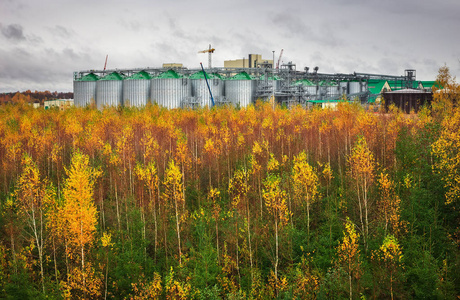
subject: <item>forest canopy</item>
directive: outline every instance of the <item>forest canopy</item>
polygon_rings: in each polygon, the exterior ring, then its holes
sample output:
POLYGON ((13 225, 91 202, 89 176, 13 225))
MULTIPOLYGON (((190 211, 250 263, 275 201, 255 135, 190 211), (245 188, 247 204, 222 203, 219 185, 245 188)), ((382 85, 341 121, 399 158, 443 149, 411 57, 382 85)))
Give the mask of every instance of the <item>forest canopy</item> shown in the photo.
POLYGON ((22 298, 235 299, 437 299, 452 299, 460 296, 460 133, 460 110, 457 106, 458 86, 446 69, 440 69, 440 79, 450 92, 435 92, 433 108, 425 107, 418 113, 405 114, 394 109, 389 112, 375 112, 351 103, 339 103, 336 109, 275 108, 262 102, 240 109, 229 107, 169 110, 153 105, 142 108, 108 108, 101 111, 87 108, 72 108, 64 111, 36 109, 21 103, 0 106, 0 297, 22 298))

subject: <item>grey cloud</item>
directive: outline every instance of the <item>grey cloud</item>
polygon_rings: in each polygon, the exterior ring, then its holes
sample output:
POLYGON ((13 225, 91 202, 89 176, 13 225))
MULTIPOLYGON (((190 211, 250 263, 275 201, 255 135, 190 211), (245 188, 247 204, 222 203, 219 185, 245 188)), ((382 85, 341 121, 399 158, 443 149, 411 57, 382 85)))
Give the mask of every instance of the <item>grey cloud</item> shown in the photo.
POLYGON ((1 27, 1 31, 3 36, 10 40, 17 41, 21 41, 26 40, 25 36, 24 35, 22 26, 19 24, 9 24, 11 25, 3 26, 1 27))
MULTIPOLYGON (((337 37, 335 31, 329 23, 321 24, 313 22, 315 27, 310 26, 302 19, 289 13, 278 13, 272 19, 275 25, 282 30, 281 35, 288 35, 292 34, 296 36, 301 40, 315 42, 323 46, 336 47, 343 44, 343 39, 337 37)), ((346 22, 342 22, 342 24, 346 24, 346 22)))
POLYGON ((70 29, 68 29, 62 26, 58 25, 54 26, 56 27, 50 29, 53 34, 62 38, 66 39, 71 38, 74 34, 74 32, 70 29))
POLYGON ((0 57, 5 58, 0 61, 0 81, 2 84, 0 87, 0 92, 32 89, 47 90, 71 91, 72 78, 72 73, 77 70, 94 68, 96 64, 92 54, 77 52, 69 48, 58 51, 48 48, 37 51, 27 48, 17 47, 10 51, 5 51, 0 48, 0 57))

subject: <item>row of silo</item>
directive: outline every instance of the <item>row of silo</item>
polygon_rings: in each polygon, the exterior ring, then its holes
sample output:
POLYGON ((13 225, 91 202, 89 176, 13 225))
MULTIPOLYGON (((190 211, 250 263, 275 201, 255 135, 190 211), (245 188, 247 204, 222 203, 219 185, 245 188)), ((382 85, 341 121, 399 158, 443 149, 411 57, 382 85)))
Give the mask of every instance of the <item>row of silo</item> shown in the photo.
POLYGON ((75 105, 83 107, 95 102, 97 108, 101 109, 105 106, 130 106, 141 107, 151 102, 171 109, 181 107, 184 101, 189 98, 194 97, 201 106, 212 106, 209 90, 211 90, 215 102, 221 101, 225 96, 232 104, 244 107, 253 102, 256 92, 258 80, 245 72, 239 73, 229 78, 224 79, 219 74, 206 74, 208 85, 205 79, 205 75, 202 71, 195 73, 188 77, 178 73, 173 70, 169 70, 151 78, 149 73, 142 71, 127 77, 117 72, 110 73, 103 77, 90 73, 74 81, 74 95, 75 105))

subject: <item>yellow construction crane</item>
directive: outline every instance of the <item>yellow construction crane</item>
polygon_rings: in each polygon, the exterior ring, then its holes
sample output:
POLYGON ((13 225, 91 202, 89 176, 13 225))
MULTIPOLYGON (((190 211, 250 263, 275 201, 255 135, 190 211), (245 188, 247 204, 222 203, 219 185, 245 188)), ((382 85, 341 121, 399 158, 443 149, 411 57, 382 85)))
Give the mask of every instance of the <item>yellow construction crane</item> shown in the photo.
POLYGON ((215 49, 211 47, 211 44, 209 44, 209 49, 208 49, 201 51, 197 52, 200 53, 208 53, 208 68, 211 69, 212 67, 212 53, 214 53, 215 49))

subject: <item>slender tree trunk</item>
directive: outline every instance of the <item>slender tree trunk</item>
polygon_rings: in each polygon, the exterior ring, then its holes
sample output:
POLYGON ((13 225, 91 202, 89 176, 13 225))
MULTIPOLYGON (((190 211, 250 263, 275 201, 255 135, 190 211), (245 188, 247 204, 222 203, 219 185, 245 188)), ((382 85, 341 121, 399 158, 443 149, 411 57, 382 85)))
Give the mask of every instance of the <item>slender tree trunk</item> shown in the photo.
POLYGON ((175 212, 176 220, 176 227, 178 242, 179 258, 179 262, 181 266, 181 255, 182 257, 181 248, 181 242, 180 233, 179 218, 178 207, 176 195, 175 196, 176 191, 174 191, 175 212))
POLYGON ((52 240, 53 246, 53 254, 54 264, 55 274, 56 282, 59 282, 57 266, 56 253, 55 240, 53 236, 52 240))
POLYGON ((142 232, 143 243, 144 253, 144 262, 145 264, 147 259, 146 248, 146 223, 144 207, 141 207, 141 221, 143 225, 142 232))
MULTIPOLYGON (((278 230, 278 221, 276 215, 275 218, 275 269, 274 274, 275 272, 275 276, 276 284, 278 281, 278 272, 279 254, 279 249, 278 230)), ((278 290, 275 284, 275 292, 277 296, 278 294, 278 290)))
POLYGON ((107 256, 106 267, 105 280, 105 284, 104 299, 106 300, 107 298, 107 290, 108 278, 108 274, 109 262, 108 249, 106 254, 107 256))
POLYGON ((350 272, 349 274, 349 294, 350 300, 352 300, 352 277, 350 272))
POLYGON ((116 205, 117 221, 118 227, 118 231, 121 232, 121 227, 120 223, 121 223, 120 219, 119 204, 118 197, 117 186, 116 179, 114 184, 115 186, 115 195, 116 205))
POLYGON ((154 259, 156 263, 157 246, 158 234, 158 228, 156 210, 156 205, 155 201, 152 196, 152 191, 150 188, 149 191, 150 202, 153 206, 153 210, 154 226, 154 259))
POLYGON ((83 285, 83 290, 84 300, 86 297, 86 289, 85 264, 84 245, 82 240, 83 236, 83 224, 80 220, 80 225, 81 233, 80 231, 81 237, 80 235, 81 253, 81 265, 82 269, 83 285))
POLYGON ((220 259, 219 250, 219 236, 218 231, 219 233, 218 226, 218 215, 215 220, 216 224, 215 223, 216 227, 216 245, 217 255, 218 263, 220 259))
POLYGON ((250 224, 250 215, 249 204, 249 200, 247 200, 247 224, 248 238, 249 256, 250 260, 251 276, 251 285, 254 279, 253 276, 253 266, 252 247, 251 239, 250 224))
POLYGON ((310 239, 310 203, 308 195, 307 196, 307 231, 308 243, 310 239))
POLYGON ((368 249, 367 240, 369 235, 369 231, 368 212, 368 206, 367 187, 367 181, 365 177, 364 182, 364 189, 363 191, 364 195, 363 199, 365 212, 365 236, 366 234, 365 241, 365 247, 366 253, 368 249))
POLYGON ((358 179, 356 183, 357 188, 357 192, 359 208, 360 216, 361 229, 363 233, 364 244, 366 244, 365 228, 363 219, 363 215, 362 200, 361 200, 359 184, 358 179))

